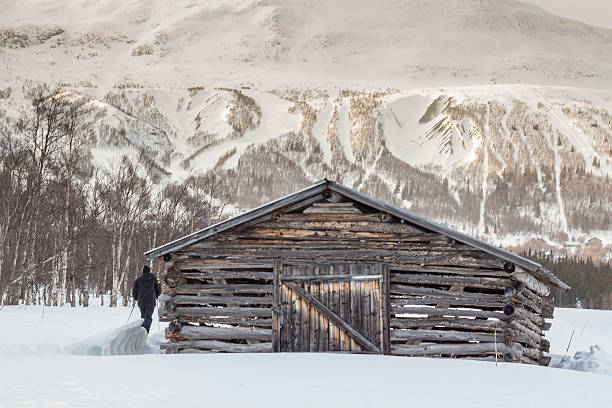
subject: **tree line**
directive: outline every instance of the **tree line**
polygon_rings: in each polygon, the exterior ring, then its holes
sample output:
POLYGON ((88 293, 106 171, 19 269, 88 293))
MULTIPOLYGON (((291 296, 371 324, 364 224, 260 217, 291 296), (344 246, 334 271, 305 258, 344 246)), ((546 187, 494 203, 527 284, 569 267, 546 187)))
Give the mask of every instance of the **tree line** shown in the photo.
POLYGON ((60 88, 52 89, 46 86, 37 86, 27 91, 27 104, 15 120, 0 111, 0 304, 89 305, 91 295, 110 294, 110 306, 116 306, 120 298, 127 304, 132 283, 146 261, 142 254, 147 250, 220 219, 224 211, 223 186, 213 172, 192 175, 180 182, 159 184, 155 177, 149 177, 153 153, 141 150, 139 158, 120 157, 109 169, 100 169, 93 166, 91 149, 95 136, 87 115, 92 114, 86 99, 75 97, 60 88))
MULTIPOLYGON (((91 297, 110 293, 110 306, 116 306, 120 298, 127 305, 131 284, 146 261, 142 254, 147 250, 220 220, 229 201, 248 207, 293 191, 308 182, 302 171, 289 172, 293 163, 284 154, 270 154, 270 150, 255 151, 240 160, 236 171, 218 170, 192 175, 180 182, 160 183, 159 177, 151 177, 156 172, 155 153, 141 150, 138 158, 118 157, 114 165, 106 169, 94 166, 91 149, 96 143, 96 134, 89 119, 93 111, 85 98, 76 97, 62 89, 39 86, 27 90, 27 102, 16 120, 0 111, 0 303, 5 304, 88 305, 91 297), (265 158, 268 163, 269 178, 263 177, 261 166, 254 166, 265 158), (284 174, 284 183, 277 183, 278 174, 284 174)), ((544 265, 573 288, 569 291, 555 293, 555 305, 565 307, 612 308, 611 268, 609 263, 597 265, 591 261, 568 256, 559 258, 549 254, 528 252, 524 255, 544 265)), ((415 195, 412 190, 422 185, 436 185, 411 166, 397 166, 396 173, 410 182, 410 195, 398 181, 393 194, 405 200, 415 195)), ((298 155, 308 149, 296 135, 273 140, 269 144, 290 143, 298 155)), ((389 201, 394 199, 366 181, 367 191, 389 201)), ((389 171, 398 161, 388 154, 382 161, 389 171)), ((438 208, 437 215, 453 214, 454 208, 438 208)), ((441 194, 449 194, 446 182, 440 186, 441 194)), ((454 203, 453 199, 447 195, 440 203, 454 203)), ((425 210, 415 205, 414 210, 429 216, 425 210)), ((477 204, 475 200, 472 213, 477 215, 477 204)), ((462 200, 464 210, 470 200, 462 200)), ((159 274, 158 264, 152 269, 159 274)))
POLYGON ((583 259, 573 256, 567 255, 560 257, 556 257, 551 253, 537 252, 533 254, 530 250, 522 255, 542 265, 548 269, 556 276, 571 287, 567 292, 559 289, 554 289, 555 306, 572 308, 581 307, 592 309, 612 309, 612 266, 611 262, 594 263, 591 258, 583 259))

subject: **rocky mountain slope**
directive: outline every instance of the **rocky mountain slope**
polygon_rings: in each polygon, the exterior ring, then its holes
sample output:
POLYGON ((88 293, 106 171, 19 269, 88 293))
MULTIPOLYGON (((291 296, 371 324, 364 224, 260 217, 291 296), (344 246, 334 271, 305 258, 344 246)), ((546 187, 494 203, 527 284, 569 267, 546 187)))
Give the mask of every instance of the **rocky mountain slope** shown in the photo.
POLYGON ((0 16, 0 108, 15 118, 25 100, 24 91, 34 81, 62 84, 72 97, 86 98, 95 132, 90 142, 95 166, 107 169, 123 155, 146 158, 152 178, 162 183, 198 172, 217 172, 226 181, 237 209, 247 209, 327 177, 508 248, 553 248, 609 260, 612 253, 612 109, 611 77, 612 31, 565 19, 524 3, 506 0, 381 1, 249 1, 165 2, 161 1, 105 2, 73 1, 68 12, 63 2, 30 0, 22 2, 0 2, 4 12, 0 16))

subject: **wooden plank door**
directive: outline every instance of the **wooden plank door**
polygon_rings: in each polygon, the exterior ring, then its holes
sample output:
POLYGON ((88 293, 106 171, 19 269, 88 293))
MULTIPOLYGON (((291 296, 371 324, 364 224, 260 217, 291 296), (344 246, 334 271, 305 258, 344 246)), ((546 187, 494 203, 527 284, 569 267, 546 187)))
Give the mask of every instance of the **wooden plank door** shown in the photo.
POLYGON ((273 347, 274 351, 290 352, 315 352, 336 351, 387 354, 389 349, 388 308, 388 292, 385 288, 388 281, 388 265, 379 263, 331 263, 309 264, 286 264, 279 261, 274 264, 274 294, 273 347))

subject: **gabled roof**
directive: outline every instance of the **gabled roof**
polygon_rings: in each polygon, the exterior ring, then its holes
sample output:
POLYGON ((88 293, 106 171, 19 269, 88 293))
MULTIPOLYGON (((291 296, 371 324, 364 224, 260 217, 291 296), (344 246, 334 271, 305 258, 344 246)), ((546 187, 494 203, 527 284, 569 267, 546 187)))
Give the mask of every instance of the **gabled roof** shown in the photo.
POLYGON ((175 240, 145 253, 146 258, 150 260, 177 250, 221 232, 241 225, 280 210, 290 207, 295 204, 318 195, 326 190, 335 192, 347 198, 391 215, 427 230, 434 231, 463 243, 479 249, 506 261, 511 262, 535 274, 542 279, 560 288, 567 289, 571 288, 555 276, 547 269, 541 265, 530 260, 467 235, 395 206, 373 197, 327 179, 323 179, 307 188, 265 204, 252 210, 175 240))

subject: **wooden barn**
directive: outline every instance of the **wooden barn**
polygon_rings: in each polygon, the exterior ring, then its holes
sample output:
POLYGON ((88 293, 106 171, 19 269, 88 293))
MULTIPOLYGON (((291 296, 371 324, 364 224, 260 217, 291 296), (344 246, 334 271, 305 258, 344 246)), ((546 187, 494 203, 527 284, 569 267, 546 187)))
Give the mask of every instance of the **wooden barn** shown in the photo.
POLYGON ((544 320, 553 316, 552 287, 570 288, 541 265, 334 182, 323 180, 307 188, 147 252, 147 259, 162 257, 165 266, 164 287, 160 317, 171 324, 165 333, 169 343, 163 345, 167 353, 200 352, 347 352, 416 356, 447 357, 493 360, 497 357, 507 361, 547 365, 549 345, 543 334, 551 325, 544 320))

